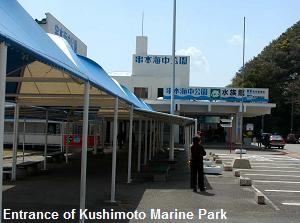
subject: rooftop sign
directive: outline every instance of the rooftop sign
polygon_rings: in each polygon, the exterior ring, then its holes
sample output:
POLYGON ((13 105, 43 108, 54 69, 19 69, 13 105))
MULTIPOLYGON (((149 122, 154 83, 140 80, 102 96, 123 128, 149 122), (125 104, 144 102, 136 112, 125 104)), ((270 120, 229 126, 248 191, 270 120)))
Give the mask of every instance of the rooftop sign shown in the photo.
MULTIPOLYGON (((182 87, 176 87, 174 90, 174 98, 178 100, 189 100, 214 101, 237 102, 241 102, 243 97, 244 102, 267 103, 269 98, 268 97, 268 89, 264 88, 226 88, 204 87, 190 87, 186 88, 182 87)), ((163 99, 171 99, 171 88, 164 88, 164 94, 163 99)))
MULTIPOLYGON (((172 64, 172 56, 162 55, 134 55, 134 62, 140 64, 144 63, 147 64, 158 64, 156 65, 165 64, 172 64)), ((175 64, 184 65, 189 65, 189 57, 187 56, 176 56, 175 59, 175 64)))

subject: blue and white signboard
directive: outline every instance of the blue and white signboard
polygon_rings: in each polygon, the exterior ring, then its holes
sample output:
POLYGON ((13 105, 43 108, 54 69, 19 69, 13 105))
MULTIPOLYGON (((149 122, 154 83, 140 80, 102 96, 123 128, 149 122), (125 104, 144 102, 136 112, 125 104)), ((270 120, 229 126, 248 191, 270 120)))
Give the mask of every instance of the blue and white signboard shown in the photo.
MULTIPOLYGON (((241 102, 243 97, 243 102, 268 103, 268 89, 262 88, 231 88, 197 87, 190 87, 186 88, 180 87, 176 87, 174 90, 174 98, 178 100, 195 100, 216 101, 237 102, 241 102)), ((164 88, 164 99, 171 99, 171 88, 164 88)))

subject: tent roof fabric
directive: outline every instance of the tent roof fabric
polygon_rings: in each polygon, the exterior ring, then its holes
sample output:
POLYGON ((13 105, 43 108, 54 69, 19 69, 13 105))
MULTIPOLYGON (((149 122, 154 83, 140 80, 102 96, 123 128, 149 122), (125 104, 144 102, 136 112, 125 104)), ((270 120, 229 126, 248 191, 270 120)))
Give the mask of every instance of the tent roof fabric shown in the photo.
POLYGON ((122 90, 118 88, 110 78, 108 74, 97 64, 89 59, 76 55, 67 42, 63 38, 52 35, 48 36, 31 17, 19 4, 16 0, 2 0, 0 6, 0 41, 4 41, 12 47, 24 50, 25 53, 29 54, 38 60, 44 63, 61 69, 79 78, 84 81, 89 81, 94 86, 101 89, 114 96, 119 97, 131 104, 132 104, 122 90))
POLYGON ((72 62, 76 65, 78 69, 87 74, 89 80, 91 84, 98 88, 107 92, 124 100, 131 104, 134 103, 128 99, 127 95, 119 86, 116 82, 112 80, 110 76, 106 73, 102 67, 94 61, 86 57, 76 54, 66 40, 59 36, 51 34, 48 34, 49 36, 54 42, 72 62))
MULTIPOLYGON (((88 58, 78 55, 72 50, 67 41, 60 37, 51 34, 48 36, 44 31, 21 6, 16 0, 1 0, 0 5, 0 42, 3 41, 8 45, 9 51, 19 56, 9 63, 14 63, 14 69, 20 68, 28 63, 35 67, 34 61, 36 60, 44 64, 61 70, 83 81, 89 81, 92 86, 100 90, 102 90, 111 96, 123 99, 126 103, 134 105, 138 112, 154 118, 155 114, 159 118, 168 116, 169 114, 154 112, 152 108, 143 101, 137 97, 125 87, 121 85, 107 74, 100 65, 88 58), (26 61, 21 61, 23 57, 22 55, 27 55, 31 58, 26 61)), ((40 84, 32 83, 41 88, 47 86, 47 88, 44 92, 50 91, 51 87, 46 84, 40 84)), ((176 120, 181 120, 181 122, 187 122, 192 121, 186 118, 178 116, 176 120)), ((30 93, 39 96, 39 92, 35 93, 32 89, 30 93)), ((33 99, 28 98, 30 102, 33 99)), ((26 86, 30 88, 30 84, 26 86)), ((17 86, 13 89, 17 90, 17 86)), ((61 75, 64 76, 63 72, 61 75)))

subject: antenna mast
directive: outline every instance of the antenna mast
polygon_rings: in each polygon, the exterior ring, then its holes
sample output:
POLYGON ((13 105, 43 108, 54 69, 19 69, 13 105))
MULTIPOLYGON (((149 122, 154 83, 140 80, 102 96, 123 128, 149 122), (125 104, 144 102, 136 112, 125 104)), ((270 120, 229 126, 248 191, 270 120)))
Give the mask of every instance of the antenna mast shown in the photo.
POLYGON ((144 26, 144 12, 143 10, 142 16, 142 36, 145 36, 143 34, 144 34, 143 30, 144 26))

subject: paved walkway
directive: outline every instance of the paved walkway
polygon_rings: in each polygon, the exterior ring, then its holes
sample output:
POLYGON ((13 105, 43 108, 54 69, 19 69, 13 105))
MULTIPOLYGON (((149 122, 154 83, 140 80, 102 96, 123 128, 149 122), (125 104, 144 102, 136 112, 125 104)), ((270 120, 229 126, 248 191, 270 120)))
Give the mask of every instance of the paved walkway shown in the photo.
MULTIPOLYGON (((143 181, 139 180, 130 184, 126 184, 127 174, 127 151, 122 151, 117 154, 117 166, 116 205, 105 201, 110 200, 111 167, 111 154, 97 155, 88 154, 87 185, 86 207, 91 211, 107 211, 116 212, 121 211, 127 213, 136 211, 145 212, 146 216, 145 220, 89 220, 85 222, 209 222, 209 218, 225 216, 227 219, 211 221, 216 222, 250 223, 255 222, 271 223, 288 222, 299 222, 300 214, 280 211, 276 211, 271 205, 257 205, 254 200, 254 193, 252 187, 239 187, 237 178, 233 177, 232 172, 223 172, 223 175, 206 175, 208 192, 202 193, 194 193, 189 187, 189 169, 185 151, 180 151, 175 153, 178 163, 170 170, 168 180, 164 182, 143 181), (174 220, 169 216, 165 219, 151 219, 151 209, 164 211, 165 214, 178 211, 186 213, 191 212, 194 216, 192 220, 174 220), (199 208, 201 213, 208 211, 206 215, 199 219, 199 208)), ((65 211, 79 208, 80 162, 80 154, 71 158, 69 165, 49 163, 49 171, 40 173, 34 176, 25 176, 18 172, 18 182, 5 181, 6 189, 3 195, 3 208, 9 208, 15 211, 58 211, 61 217, 65 211)), ((220 153, 228 153, 227 150, 216 150, 208 149, 207 152, 214 151, 220 153)), ((78 222, 78 220, 68 220, 60 219, 55 222, 78 222)), ((133 169, 136 170, 136 157, 133 157, 133 169)), ((28 221, 10 221, 3 222, 30 222, 28 221)), ((264 154, 270 152, 264 150, 264 154)), ((53 222, 44 220, 42 222, 53 222)), ((134 172, 134 176, 139 175, 134 172)))
MULTIPOLYGON (((146 189, 146 190, 136 210, 146 212, 149 218, 147 222, 210 222, 259 222, 262 216, 255 214, 256 213, 260 213, 264 215, 266 213, 274 213, 271 207, 266 205, 260 206, 254 202, 254 193, 251 187, 240 187, 237 179, 233 176, 232 172, 225 172, 221 175, 206 175, 207 192, 201 192, 195 193, 188 187, 189 177, 189 169, 185 163, 186 161, 184 154, 178 154, 179 161, 175 169, 171 173, 168 182, 164 184, 164 188, 156 188, 146 189), (151 217, 157 217, 152 213, 156 213, 157 209, 161 209, 161 212, 171 213, 173 211, 181 211, 185 213, 190 212, 194 215, 193 219, 188 220, 176 219, 170 219, 169 221, 162 219, 151 219, 151 217), (223 219, 221 219, 222 215, 223 212, 223 219), (206 213, 206 215, 200 215, 206 213)), ((143 222, 140 220, 133 220, 129 222, 143 222)))

